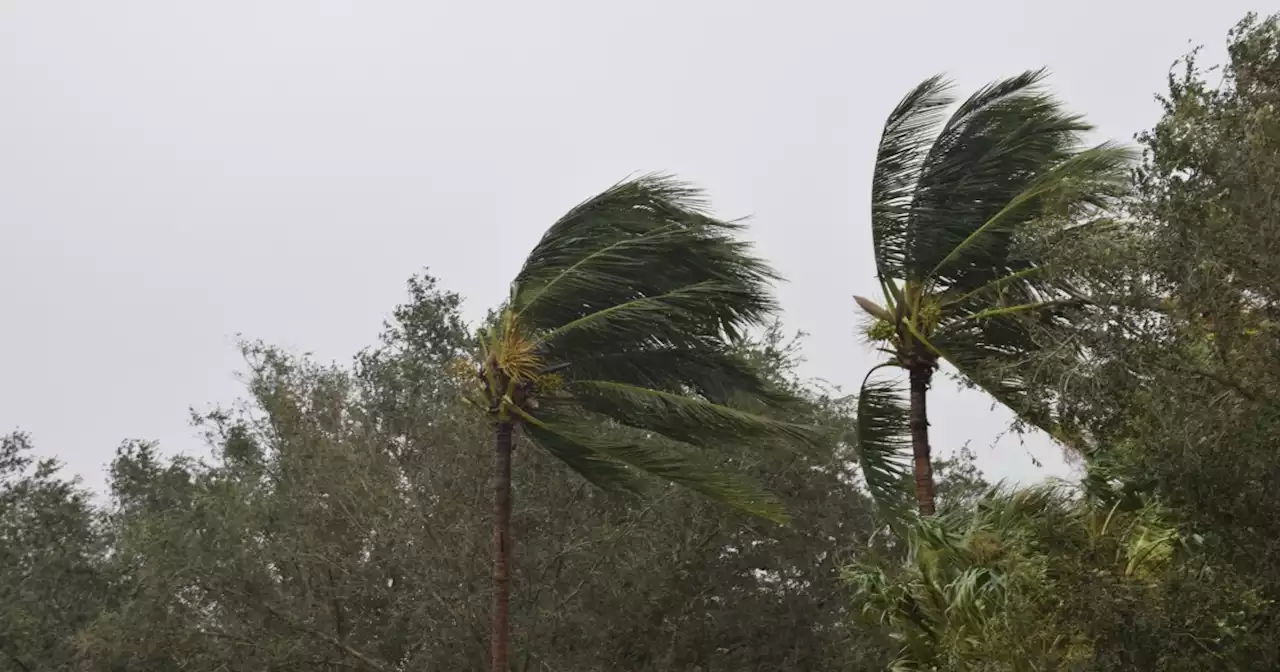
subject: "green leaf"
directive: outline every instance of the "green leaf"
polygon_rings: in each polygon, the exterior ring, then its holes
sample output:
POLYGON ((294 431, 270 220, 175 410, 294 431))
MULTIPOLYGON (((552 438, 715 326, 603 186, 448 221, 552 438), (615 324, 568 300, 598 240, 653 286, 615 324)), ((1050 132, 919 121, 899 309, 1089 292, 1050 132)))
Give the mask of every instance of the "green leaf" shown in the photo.
POLYGON ((626 465, 597 452, 539 422, 527 422, 522 424, 522 429, 531 441, 560 460, 591 483, 604 490, 634 492, 638 491, 638 484, 626 465))
POLYGON ((696 395, 718 404, 728 404, 736 402, 780 408, 795 401, 792 396, 763 380, 759 372, 740 355, 714 343, 700 343, 689 346, 649 348, 604 352, 576 357, 572 363, 574 377, 584 379, 609 380, 667 392, 696 395))
POLYGON ((696 336, 746 323, 748 316, 737 312, 742 306, 756 307, 769 300, 754 288, 738 286, 713 280, 709 280, 671 289, 660 294, 637 297, 598 309, 545 332, 538 337, 543 344, 565 350, 585 342, 640 343, 653 339, 661 339, 664 343, 684 344, 696 336))
POLYGON ((1105 208, 1124 192, 1128 179, 1128 170, 1134 156, 1131 150, 1108 142, 1064 159, 1054 165, 1044 167, 1044 172, 1011 199, 997 212, 964 238, 941 259, 926 277, 938 277, 954 266, 963 266, 967 259, 972 263, 982 263, 1001 253, 1008 234, 1029 219, 1045 214, 1067 216, 1086 207, 1105 208))
POLYGON ((873 235, 881 279, 915 280, 933 279, 945 289, 973 289, 1003 275, 1023 270, 1020 260, 1010 257, 1013 231, 1044 214, 1063 215, 1088 207, 1101 207, 1113 200, 1127 180, 1128 153, 1108 145, 1078 153, 1080 135, 1092 128, 1081 117, 1064 111, 1059 102, 1040 87, 1045 71, 1029 71, 982 88, 961 104, 939 130, 941 107, 951 102, 941 81, 934 77, 916 88, 888 119, 873 179, 873 235))

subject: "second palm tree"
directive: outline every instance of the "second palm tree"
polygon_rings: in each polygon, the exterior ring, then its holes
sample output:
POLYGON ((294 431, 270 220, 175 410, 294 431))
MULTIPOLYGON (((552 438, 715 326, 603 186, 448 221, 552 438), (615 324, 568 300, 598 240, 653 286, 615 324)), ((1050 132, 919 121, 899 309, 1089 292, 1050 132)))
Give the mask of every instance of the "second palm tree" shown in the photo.
POLYGON ((1065 112, 1060 103, 1040 87, 1045 72, 1033 71, 983 87, 946 114, 955 102, 944 79, 935 76, 920 84, 899 103, 886 121, 874 168, 871 216, 872 239, 882 302, 857 296, 858 305, 874 319, 866 334, 889 359, 868 373, 860 393, 857 444, 866 480, 878 503, 900 512, 909 506, 901 488, 911 472, 919 514, 932 515, 935 507, 926 399, 939 362, 948 361, 962 376, 1035 425, 1053 432, 1043 400, 1031 398, 1019 361, 1038 349, 1034 326, 1061 320, 1064 308, 1087 299, 1053 267, 1041 246, 1023 244, 1052 229, 1055 235, 1070 235, 1101 221, 1128 184, 1129 150, 1107 143, 1088 148, 1081 139, 1092 128, 1081 116, 1065 112), (904 402, 898 382, 884 376, 894 369, 907 372, 908 396, 904 402))

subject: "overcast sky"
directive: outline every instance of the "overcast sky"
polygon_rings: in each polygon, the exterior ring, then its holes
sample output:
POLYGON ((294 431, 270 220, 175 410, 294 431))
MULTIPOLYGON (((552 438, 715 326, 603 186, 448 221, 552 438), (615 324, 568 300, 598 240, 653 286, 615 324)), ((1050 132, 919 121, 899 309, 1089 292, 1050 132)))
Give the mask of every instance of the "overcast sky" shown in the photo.
MULTIPOLYGON (((636 171, 667 170, 705 187, 720 215, 753 217, 752 238, 790 281, 779 289, 788 328, 807 331, 805 371, 853 391, 872 358, 855 337, 854 293, 874 294, 868 215, 869 170, 883 117, 907 89, 938 70, 952 74, 963 93, 989 80, 1043 65, 1052 68, 1051 86, 1109 137, 1127 139, 1153 122, 1169 65, 1193 43, 1205 43, 1207 59, 1220 59, 1226 31, 1253 5, 1237 1, 895 2, 592 1, 486 2, 311 0, 126 1, 4 0, 0 7, 0 430, 27 429, 42 453, 57 455, 95 487, 121 439, 158 439, 168 450, 201 453, 186 411, 239 397, 237 333, 342 362, 372 342, 410 275, 424 267, 464 297, 471 319, 501 299, 523 256, 550 222, 575 203, 636 171)), ((970 440, 986 473, 1023 482, 1068 471, 1047 439, 995 441, 1009 420, 985 399, 943 381, 931 403, 934 447, 945 454, 970 440)))

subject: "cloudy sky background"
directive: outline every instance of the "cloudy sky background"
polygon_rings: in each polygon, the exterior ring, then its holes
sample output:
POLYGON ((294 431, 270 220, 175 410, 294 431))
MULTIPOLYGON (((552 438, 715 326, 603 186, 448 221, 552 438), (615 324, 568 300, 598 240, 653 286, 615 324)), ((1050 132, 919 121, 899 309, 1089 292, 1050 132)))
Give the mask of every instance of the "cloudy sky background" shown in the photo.
MULTIPOLYGON (((1226 31, 1254 5, 1230 0, 1027 2, 750 2, 719 0, 464 2, 295 0, 145 1, 0 0, 0 379, 0 431, 30 431, 41 453, 58 456, 96 488, 117 444, 125 438, 158 439, 167 450, 203 454, 186 412, 241 396, 237 333, 341 363, 373 340, 411 275, 425 267, 465 298, 469 318, 501 300, 523 256, 550 222, 574 203, 637 171, 667 170, 703 186, 723 217, 752 216, 751 237, 790 281, 779 288, 788 328, 807 331, 805 371, 853 391, 873 356, 858 342, 852 294, 875 291, 868 224, 869 173, 882 119, 907 89, 937 71, 950 73, 962 94, 992 79, 1048 65, 1054 90, 1099 126, 1099 137, 1126 139, 1155 121, 1168 67, 1193 44, 1206 44, 1205 60, 1221 60, 1226 31)), ((1027 482, 1070 470, 1047 438, 997 440, 1010 419, 983 397, 943 381, 931 403, 935 448, 946 454, 969 441, 988 475, 1027 482)))

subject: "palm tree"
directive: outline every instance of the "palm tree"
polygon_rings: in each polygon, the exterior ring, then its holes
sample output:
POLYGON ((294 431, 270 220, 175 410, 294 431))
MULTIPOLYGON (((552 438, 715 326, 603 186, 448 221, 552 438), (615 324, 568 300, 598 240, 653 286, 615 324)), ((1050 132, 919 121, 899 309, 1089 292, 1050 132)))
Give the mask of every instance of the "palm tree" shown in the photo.
POLYGON ((872 229, 874 253, 883 304, 858 296, 856 301, 874 320, 866 334, 889 359, 868 373, 860 393, 857 444, 867 483, 880 504, 900 510, 908 506, 901 495, 910 462, 919 514, 933 515, 934 492, 925 395, 941 359, 950 362, 967 381, 983 389, 1032 424, 1055 432, 1046 400, 1033 398, 1020 362, 1037 348, 1035 327, 1062 321, 1064 310, 1086 298, 1047 262, 1053 236, 1076 235, 1102 218, 1126 186, 1131 152, 1109 143, 1086 148, 1081 137, 1092 128, 1081 116, 1069 113, 1040 86, 1044 70, 1029 72, 980 88, 946 117, 945 112, 953 103, 948 82, 936 75, 914 88, 888 116, 878 150, 872 185, 872 229), (891 369, 907 371, 909 398, 903 401, 899 383, 884 376, 891 369))
POLYGON ((814 428, 770 419, 763 413, 789 399, 767 383, 733 348, 747 328, 761 323, 775 308, 769 285, 777 276, 734 235, 741 226, 708 217, 697 190, 660 175, 623 182, 572 209, 545 232, 511 285, 510 296, 481 339, 477 388, 471 400, 491 417, 495 434, 493 478, 494 596, 491 636, 492 671, 507 672, 512 449, 517 433, 599 486, 633 488, 638 471, 687 487, 759 516, 781 522, 785 516, 778 501, 743 479, 708 468, 696 457, 699 449, 748 439, 815 444, 825 433, 814 428))

